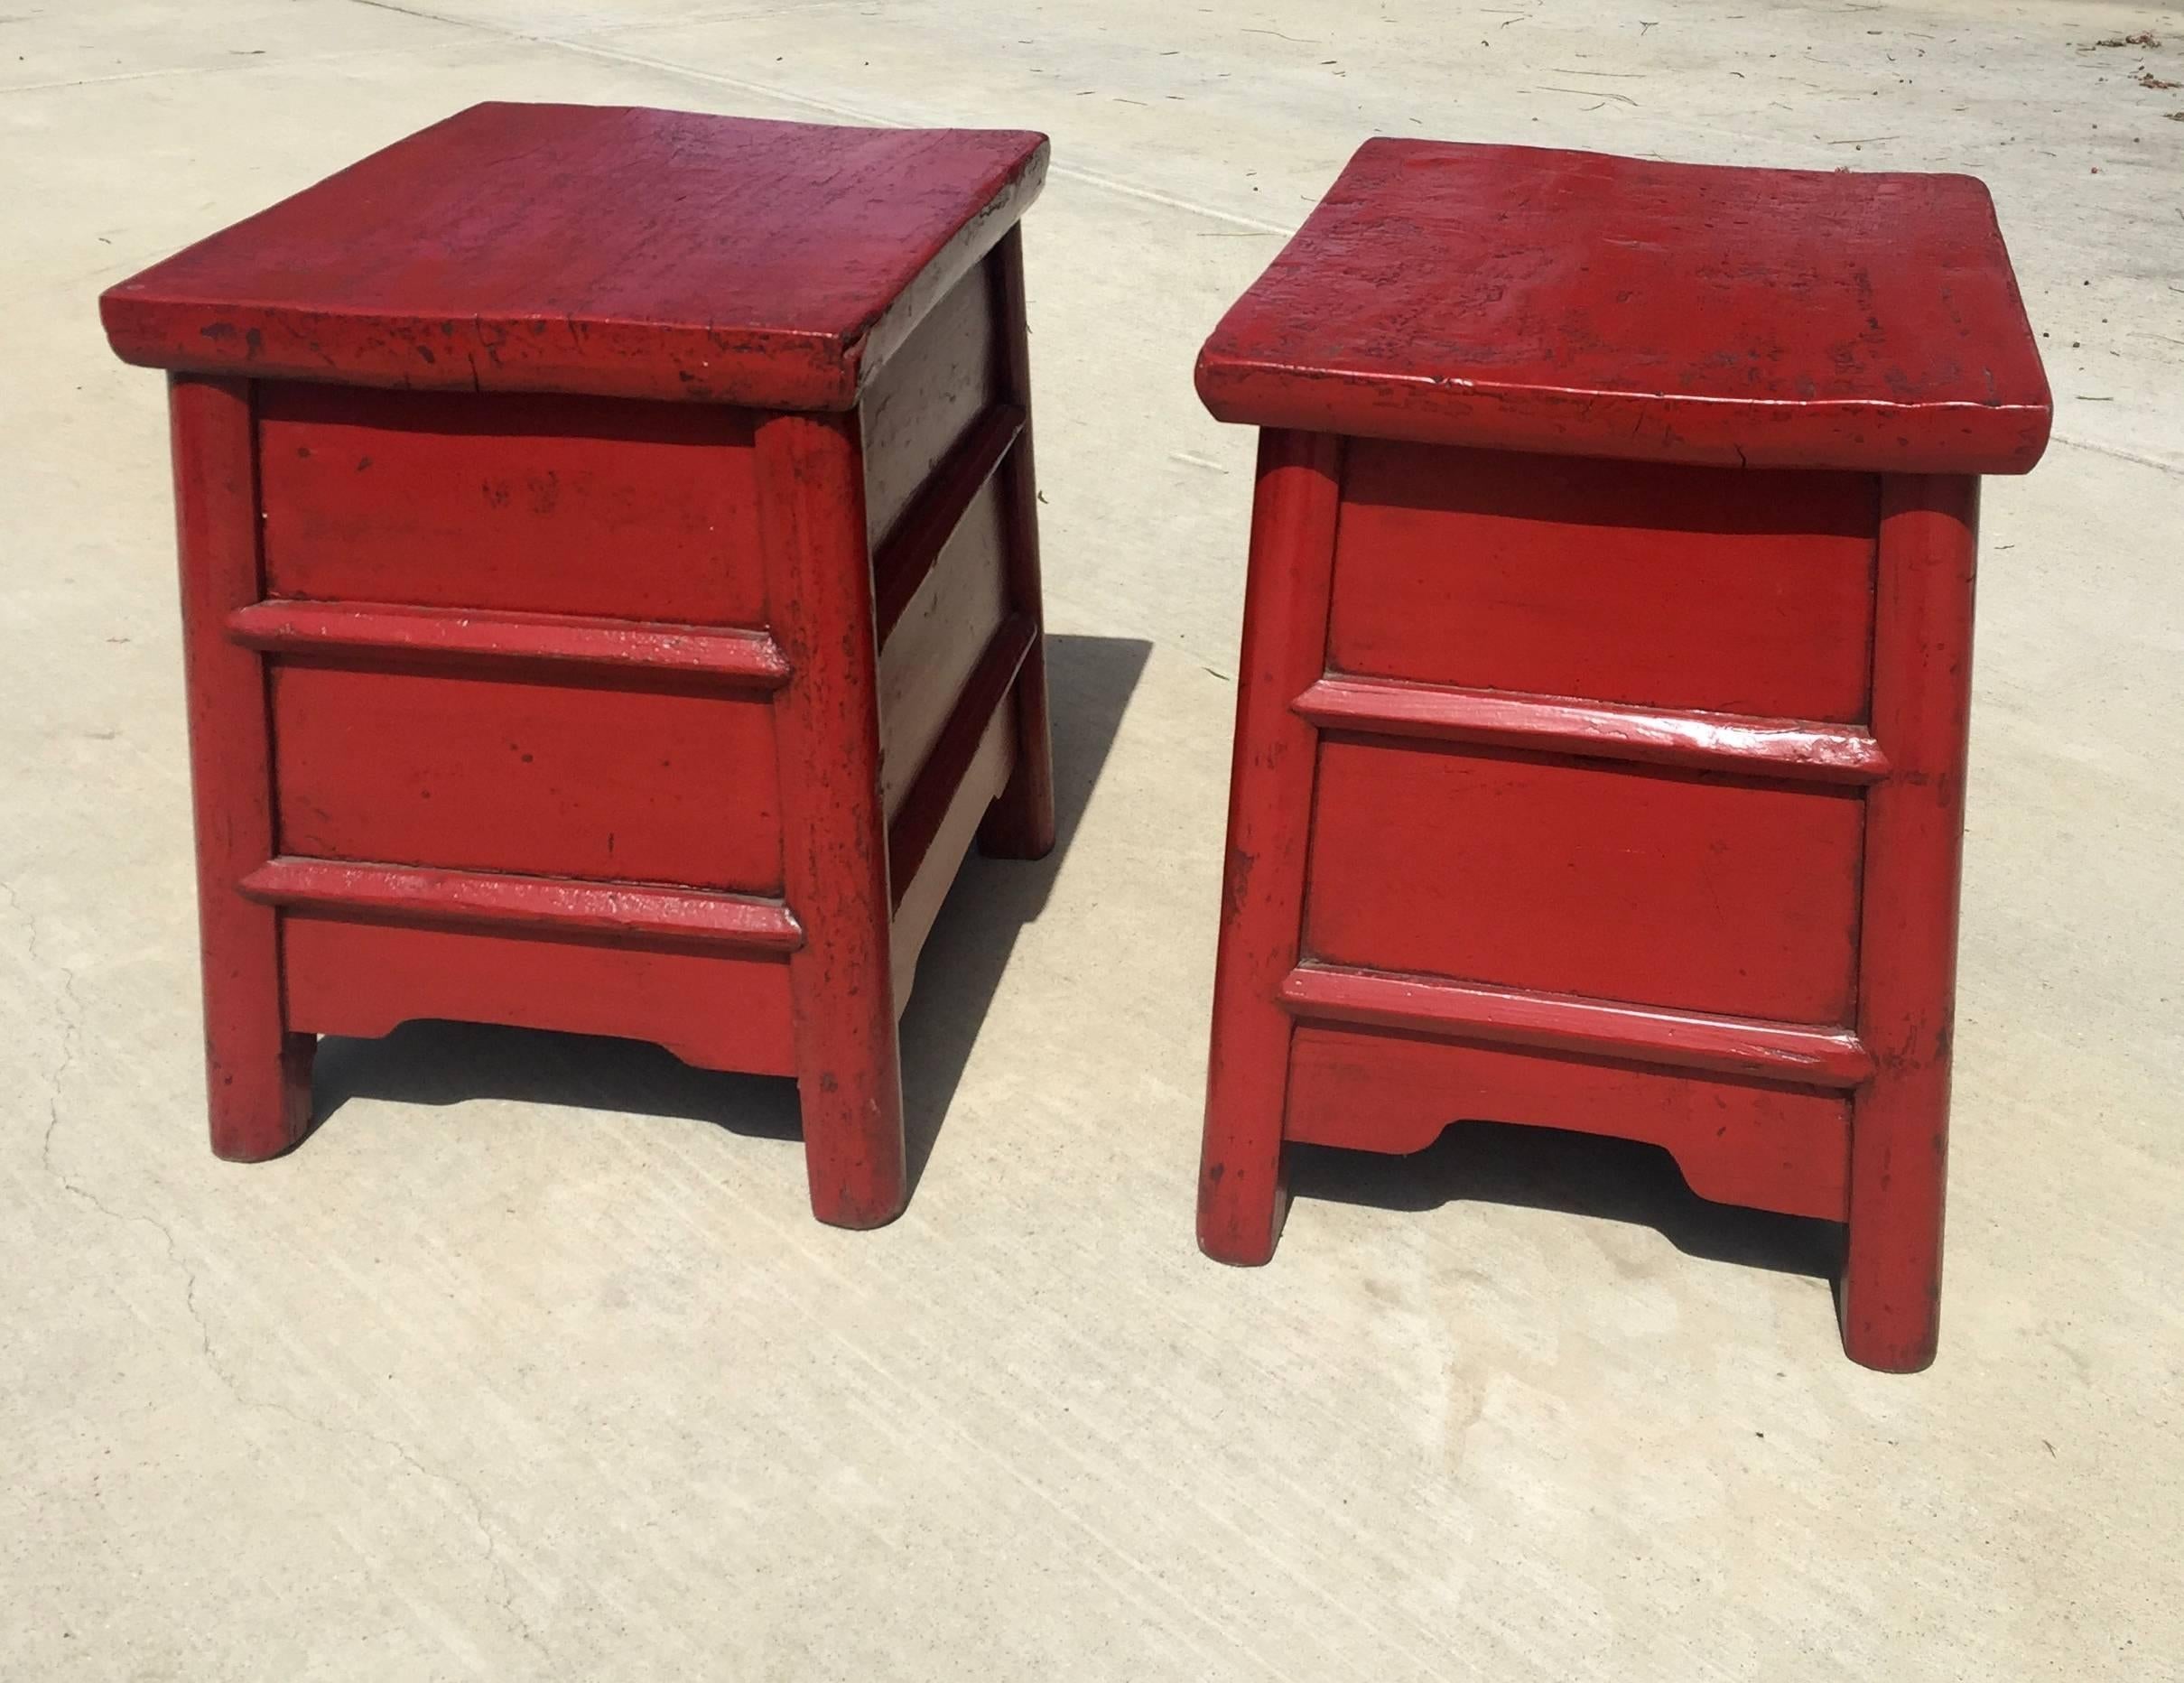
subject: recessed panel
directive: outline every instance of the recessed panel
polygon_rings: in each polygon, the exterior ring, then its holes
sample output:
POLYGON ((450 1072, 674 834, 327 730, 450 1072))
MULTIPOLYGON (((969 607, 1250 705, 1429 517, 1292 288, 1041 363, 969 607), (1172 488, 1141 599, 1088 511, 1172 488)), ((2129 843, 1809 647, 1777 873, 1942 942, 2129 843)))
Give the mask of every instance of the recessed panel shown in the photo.
POLYGON ((433 1018, 648 1040, 702 1067, 778 1075, 795 1072, 787 966, 782 962, 557 936, 548 939, 481 929, 409 926, 293 911, 282 916, 283 986, 287 1025, 297 1031, 376 1037, 410 1020, 433 1018))
POLYGON ((547 395, 442 395, 271 381, 259 386, 258 429, 266 586, 273 596, 550 612, 712 625, 762 625, 766 619, 749 421, 726 408, 547 395))
POLYGON ((1008 614, 999 484, 990 479, 971 503, 888 637, 878 656, 882 749, 882 804, 888 819, 894 818, 991 637, 1008 614))
POLYGON ((1293 1037, 1285 1138, 1304 1142, 1396 1153, 1423 1150, 1450 1124, 1467 1120, 1527 1124, 1649 1141, 1669 1149, 1695 1193, 1718 1202, 1841 1222, 1846 1215, 1850 1102, 1843 1093, 1628 1064, 1306 1024, 1293 1037))
POLYGON ((1516 454, 1352 440, 1347 451, 1330 629, 1330 665, 1352 673, 1678 709, 1838 721, 1862 721, 1867 710, 1879 485, 1870 475, 1721 470, 1516 454))
POLYGON ((488 674, 278 662, 272 684, 280 851, 302 856, 773 892, 782 884, 778 784, 771 711, 766 700, 671 688, 524 679, 488 674))
POLYGON ((998 340, 990 271, 983 263, 968 273, 932 311, 874 377, 860 403, 868 532, 876 552, 936 469, 992 400, 999 389, 998 340))
POLYGON ((1331 739, 1321 749, 1307 885, 1305 947, 1326 962, 1732 1015, 1831 1024, 1851 1019, 1863 812, 1860 792, 1496 751, 1331 739))

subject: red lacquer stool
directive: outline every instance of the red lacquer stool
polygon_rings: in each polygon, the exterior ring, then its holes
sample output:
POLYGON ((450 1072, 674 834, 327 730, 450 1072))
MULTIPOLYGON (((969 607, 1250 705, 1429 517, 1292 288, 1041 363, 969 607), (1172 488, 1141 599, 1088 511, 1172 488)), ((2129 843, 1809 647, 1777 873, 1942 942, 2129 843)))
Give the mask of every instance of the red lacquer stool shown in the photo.
POLYGON ((1031 133, 834 128, 635 109, 488 104, 456 116, 112 289, 101 312, 125 360, 170 369, 214 1150, 244 1160, 284 1151, 307 1127, 313 1035, 380 1035, 411 1017, 478 1020, 656 1040, 695 1065, 798 1077, 814 1211, 845 1226, 888 1221, 906 1196, 896 1023, 923 940, 975 833, 990 852, 1036 857, 1054 838, 1018 220, 1042 184, 1046 145, 1031 133))
POLYGON ((1216 417, 1261 426, 1199 1216, 1202 1246, 1223 1261, 1265 1262, 1282 1223, 1284 1140, 1410 1153, 1460 1117, 1529 1122, 1658 1142, 1705 1197, 1848 1223, 1840 1323, 1849 1354, 1875 1368, 1918 1369, 1936 1344, 1978 474, 2030 470, 2046 441, 2050 400, 1985 190, 1971 178, 1714 169, 1529 149, 1373 141, 1205 346, 1197 385, 1216 417))

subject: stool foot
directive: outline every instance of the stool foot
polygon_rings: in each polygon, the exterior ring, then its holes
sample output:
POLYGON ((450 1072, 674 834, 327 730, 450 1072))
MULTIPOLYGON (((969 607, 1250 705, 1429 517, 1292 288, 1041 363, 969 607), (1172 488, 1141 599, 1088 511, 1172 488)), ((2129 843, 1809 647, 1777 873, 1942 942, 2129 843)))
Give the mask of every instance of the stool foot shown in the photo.
POLYGON ((312 1113, 311 1073, 317 1037, 305 1034, 280 1033, 274 1047, 223 1046, 219 1036, 208 1037, 207 1065, 211 1149, 221 1159, 237 1162, 257 1162, 281 1157, 299 1143, 309 1130, 312 1113))
POLYGON ((1861 1365, 1885 1372, 1913 1373, 1930 1366, 1938 1349, 1941 1260, 1938 1247, 1906 1241, 1901 1234, 1882 1228, 1875 1237, 1854 1221, 1850 1230, 1845 1265, 1838 1293, 1838 1319, 1845 1354, 1861 1365))
POLYGON ((866 1230, 888 1224, 902 1213, 908 1197, 899 1079, 895 1062, 895 1046, 888 1046, 885 1069, 807 1074, 798 1080, 813 1213, 824 1224, 866 1230))
POLYGON ((1211 1259, 1233 1266, 1251 1267, 1266 1265, 1274 1254, 1289 1203, 1284 1155, 1278 1148, 1269 1160, 1254 1152, 1231 1158, 1209 1149, 1204 1158, 1199 1189, 1197 1232, 1201 1251, 1211 1259))

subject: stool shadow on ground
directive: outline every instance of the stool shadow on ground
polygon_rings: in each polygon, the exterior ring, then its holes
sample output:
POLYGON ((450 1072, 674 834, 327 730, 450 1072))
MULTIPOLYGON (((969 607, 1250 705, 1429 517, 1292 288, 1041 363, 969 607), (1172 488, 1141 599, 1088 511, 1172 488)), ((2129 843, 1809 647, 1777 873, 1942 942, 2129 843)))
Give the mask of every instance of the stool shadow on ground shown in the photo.
POLYGON ((1643 1142, 1526 1125, 1465 1120, 1453 1124, 1427 1148, 1408 1158, 1307 1146, 1289 1147, 1288 1173, 1293 1196, 1396 1210, 1423 1211, 1458 1202, 1502 1204, 1653 1227, 1687 1256, 1832 1280, 1840 1269, 1843 1229, 1835 1223, 1714 1203, 1692 1192, 1667 1149, 1643 1142))
MULTIPOLYGON (((1019 932, 1043 911, 1153 648, 1143 639, 1053 635, 1046 639, 1057 820, 1057 843, 1045 860, 1027 862, 968 856, 923 950, 914 992, 902 1020, 902 1057, 909 1176, 914 1195, 1019 932)), ((379 1039, 322 1038, 314 1072, 315 1127, 323 1127, 353 1098, 443 1106, 483 1097, 707 1121, 746 1136, 792 1141, 802 1136, 794 1081, 703 1071, 683 1064, 662 1048, 642 1042, 469 1023, 419 1019, 379 1039)))
POLYGON ((1045 859, 1035 861, 987 859, 973 847, 921 953, 914 990, 902 1017, 901 1037, 909 1176, 915 1193, 1018 934, 1043 912, 1153 648, 1149 640, 1055 635, 1046 642, 1056 814, 1056 844, 1045 859))

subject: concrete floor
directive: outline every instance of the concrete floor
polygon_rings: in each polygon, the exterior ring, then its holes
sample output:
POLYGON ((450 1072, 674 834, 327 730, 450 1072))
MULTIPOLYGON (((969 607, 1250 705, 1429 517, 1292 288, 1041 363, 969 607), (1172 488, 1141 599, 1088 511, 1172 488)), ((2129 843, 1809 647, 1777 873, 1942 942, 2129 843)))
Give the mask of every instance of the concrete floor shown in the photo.
POLYGON ((2182 1674, 2184 1130, 2179 1125, 2184 584, 2184 97, 2133 79, 2184 80, 2184 14, 2089 4, 1550 0, 1436 5, 581 4, 579 0, 8 0, 0 22, 0 1678, 2161 1678, 2182 1674), (433 118, 485 98, 640 103, 783 116, 1036 126, 1054 135, 1055 170, 1027 230, 1066 848, 1043 867, 973 863, 934 942, 906 1027, 914 1124, 932 1152, 908 1216, 872 1235, 811 1223, 786 1085, 700 1075, 640 1046, 427 1024, 322 1055, 320 1133, 280 1164, 231 1168, 203 1148, 187 804, 160 380, 108 358, 93 309, 105 284, 433 118), (1311 1160, 1276 1265, 1234 1273, 1196 1256, 1190 1224, 1251 442, 1199 411, 1188 378, 1196 344, 1362 137, 1378 131, 1801 165, 1974 170, 1992 182, 2057 390, 2056 444, 2031 479, 1989 485, 1964 937, 1948 1287, 1940 1362, 1909 1381, 1855 1370, 1835 1345, 1823 1232, 1700 1204, 1654 1153, 1506 1129, 1460 1129, 1418 1161, 1311 1160), (2159 49, 2091 44, 2151 29, 2159 49))

